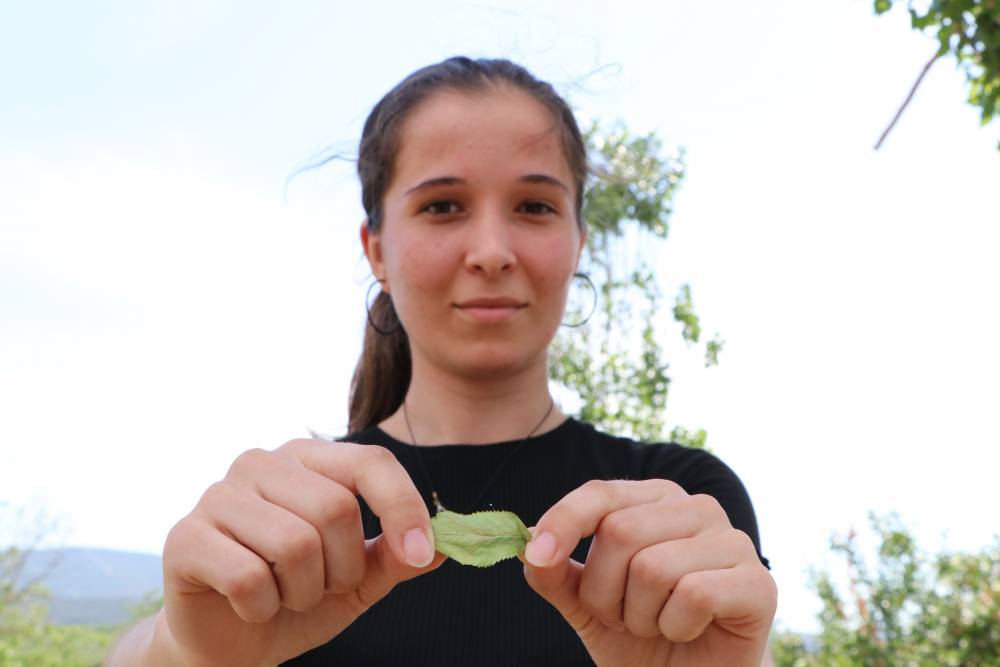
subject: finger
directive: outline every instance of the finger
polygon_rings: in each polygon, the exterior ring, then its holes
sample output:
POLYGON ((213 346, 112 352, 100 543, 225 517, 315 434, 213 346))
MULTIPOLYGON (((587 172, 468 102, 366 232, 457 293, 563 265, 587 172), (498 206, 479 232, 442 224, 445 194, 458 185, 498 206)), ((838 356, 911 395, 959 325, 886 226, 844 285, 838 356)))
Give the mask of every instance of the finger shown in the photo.
MULTIPOLYGON (((602 520, 590 546, 580 586, 580 601, 606 624, 613 625, 623 623, 623 602, 626 598, 626 584, 631 575, 629 569, 634 557, 642 550, 657 544, 690 537, 713 530, 722 531, 731 527, 727 517, 717 501, 709 496, 697 495, 693 496, 683 495, 664 498, 656 502, 632 506, 611 513, 602 520)), ((655 615, 649 620, 648 627, 656 636, 655 615)))
POLYGON ((762 651, 773 618, 777 595, 771 575, 758 562, 730 569, 693 572, 682 578, 658 618, 658 626, 664 638, 676 643, 691 641, 702 635, 712 620, 731 634, 752 641, 760 641, 762 651))
POLYGON ((655 502, 665 497, 686 494, 680 486, 667 480, 653 479, 640 481, 616 480, 592 480, 572 491, 555 504, 541 517, 536 525, 535 537, 526 547, 525 555, 529 563, 537 567, 545 567, 564 562, 576 547, 580 540, 595 533, 600 523, 608 514, 630 506, 655 502))
POLYGON ((317 529, 321 538, 324 573, 324 591, 343 593, 355 589, 364 576, 365 561, 364 536, 359 505, 355 495, 343 486, 304 466, 297 458, 257 450, 270 459, 252 470, 252 478, 245 479, 245 468, 234 467, 232 477, 256 489, 262 498, 299 516, 317 529))
MULTIPOLYGON (((184 597, 215 591, 222 595, 221 604, 229 606, 243 620, 253 623, 264 623, 280 610, 280 597, 277 585, 267 564, 258 554, 220 532, 208 523, 196 518, 187 518, 175 526, 168 535, 167 542, 174 545, 164 549, 165 590, 168 595, 173 591, 184 597)), ((171 608, 179 608, 174 605, 167 605, 171 608)), ((184 617, 177 621, 183 623, 184 617)))
POLYGON ((294 611, 305 611, 312 608, 322 599, 324 591, 324 571, 321 539, 315 527, 288 510, 273 504, 240 486, 224 480, 211 486, 200 504, 201 510, 219 531, 229 535, 261 557, 270 567, 278 586, 282 605, 294 611))
POLYGON ((691 573, 732 568, 754 556, 753 546, 746 534, 731 528, 729 531, 709 533, 693 537, 660 543, 643 549, 634 556, 628 567, 628 580, 623 602, 622 618, 612 621, 621 622, 634 634, 641 637, 655 637, 661 633, 658 622, 659 616, 681 580, 691 573), (750 556, 746 553, 749 548, 750 556))
POLYGON ((657 479, 641 481, 614 480, 610 481, 592 480, 572 491, 559 501, 540 518, 536 526, 529 528, 533 536, 525 550, 525 576, 530 586, 558 610, 569 621, 572 616, 589 620, 593 615, 579 600, 579 578, 574 572, 582 572, 583 566, 568 557, 581 539, 594 533, 601 520, 609 513, 628 506, 654 502, 666 496, 686 493, 679 486, 666 480, 657 479))
POLYGON ((308 468, 342 485, 356 495, 362 496, 380 521, 392 552, 399 561, 414 567, 426 567, 434 558, 434 540, 427 506, 406 470, 389 450, 377 445, 365 445, 342 442, 332 443, 316 440, 301 439, 291 441, 281 448, 297 458, 308 468), (404 542, 410 545, 411 553, 408 557, 404 542))
POLYGON ((549 568, 536 568, 526 561, 523 555, 518 555, 518 559, 524 563, 524 574, 526 581, 535 592, 553 606, 573 629, 585 639, 585 634, 596 630, 593 624, 596 619, 587 609, 580 604, 578 590, 584 566, 571 558, 549 568))
POLYGON ((295 634, 301 638, 299 653, 325 643, 338 634, 385 596, 400 582, 419 576, 439 567, 448 558, 444 554, 436 553, 433 562, 424 568, 414 568, 399 562, 387 545, 385 533, 364 541, 366 562, 363 579, 356 589, 346 594, 327 594, 319 605, 305 614, 299 614, 289 623, 295 634))
POLYGON ((399 561, 389 546, 386 534, 382 532, 379 536, 365 541, 366 559, 367 563, 363 580, 357 589, 355 596, 367 609, 389 593, 397 584, 433 570, 449 558, 443 554, 435 552, 432 561, 422 568, 414 568, 399 561))

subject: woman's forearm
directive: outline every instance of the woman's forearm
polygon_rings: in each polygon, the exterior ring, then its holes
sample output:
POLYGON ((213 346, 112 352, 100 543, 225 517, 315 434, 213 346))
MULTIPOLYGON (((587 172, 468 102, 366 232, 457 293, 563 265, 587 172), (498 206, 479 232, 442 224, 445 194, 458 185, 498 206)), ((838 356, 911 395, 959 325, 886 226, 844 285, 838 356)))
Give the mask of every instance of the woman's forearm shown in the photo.
POLYGON ((121 635, 105 659, 104 667, 185 667, 177 654, 171 639, 162 608, 157 614, 143 619, 132 626, 121 635))
POLYGON ((776 667, 773 655, 770 646, 770 642, 768 642, 763 658, 761 665, 761 667, 776 667))

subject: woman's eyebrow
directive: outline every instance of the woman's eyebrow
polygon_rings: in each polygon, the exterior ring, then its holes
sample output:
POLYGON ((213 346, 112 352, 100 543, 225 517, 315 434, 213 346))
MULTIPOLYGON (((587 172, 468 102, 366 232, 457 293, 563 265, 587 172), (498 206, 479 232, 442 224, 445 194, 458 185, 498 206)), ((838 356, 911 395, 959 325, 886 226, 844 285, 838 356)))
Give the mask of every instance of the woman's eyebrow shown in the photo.
POLYGON ((404 192, 404 196, 408 195, 416 191, 422 190, 434 187, 461 184, 465 183, 464 179, 449 176, 439 177, 426 180, 404 192))
POLYGON ((523 182, 553 185, 561 188, 567 192, 569 192, 569 188, 557 178, 544 174, 528 174, 521 177, 519 180, 523 182))
MULTIPOLYGON (((434 187, 464 184, 466 181, 462 178, 450 176, 443 176, 429 179, 411 188, 404 193, 405 196, 417 191, 434 187)), ((559 187, 568 192, 569 188, 557 178, 544 174, 526 174, 517 179, 522 182, 553 185, 559 187)))

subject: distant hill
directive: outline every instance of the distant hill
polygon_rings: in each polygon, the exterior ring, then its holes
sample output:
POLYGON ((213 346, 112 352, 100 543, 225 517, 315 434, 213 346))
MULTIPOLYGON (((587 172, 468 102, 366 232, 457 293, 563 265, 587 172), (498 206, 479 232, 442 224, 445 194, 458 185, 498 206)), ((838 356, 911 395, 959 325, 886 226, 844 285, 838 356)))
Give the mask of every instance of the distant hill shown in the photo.
MULTIPOLYGON (((51 569, 43 581, 51 594, 48 602, 50 622, 62 625, 86 625, 91 626, 116 625, 128 621, 132 616, 131 607, 150 594, 157 596, 162 595, 162 572, 161 559, 159 555, 90 548, 67 548, 59 550, 37 550, 30 555, 20 581, 27 581, 51 569)), ((801 635, 808 650, 815 650, 818 645, 818 636, 809 634, 801 635)))
POLYGON ((48 602, 50 620, 56 624, 111 625, 127 621, 131 616, 130 606, 136 604, 147 595, 162 595, 162 573, 160 556, 103 549, 79 548, 37 550, 29 556, 19 582, 29 581, 45 573, 42 582, 52 595, 48 602))

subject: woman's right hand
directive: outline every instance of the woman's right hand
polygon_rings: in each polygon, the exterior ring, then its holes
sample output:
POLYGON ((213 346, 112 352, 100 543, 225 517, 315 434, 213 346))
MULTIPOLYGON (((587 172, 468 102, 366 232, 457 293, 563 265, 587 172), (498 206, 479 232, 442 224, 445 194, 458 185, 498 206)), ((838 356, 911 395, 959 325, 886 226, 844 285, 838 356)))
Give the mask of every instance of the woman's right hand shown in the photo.
POLYGON ((297 438, 273 451, 254 449, 239 455, 224 478, 209 488, 192 511, 170 530, 163 551, 164 601, 159 627, 169 629, 168 641, 181 663, 193 667, 256 666, 275 665, 331 640, 400 582, 437 568, 447 557, 434 551, 428 510, 408 474, 390 451, 382 447, 297 438), (380 520, 384 533, 365 541, 357 495, 362 496, 380 520), (403 537, 411 530, 422 531, 429 539, 425 552, 411 552, 410 558, 424 556, 424 561, 409 565, 403 537))

